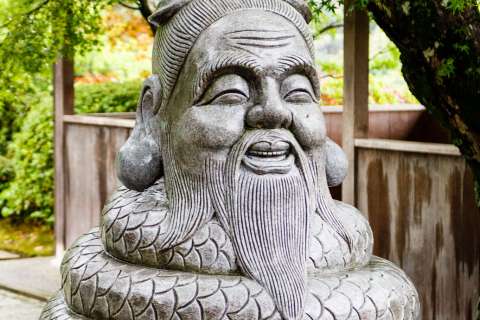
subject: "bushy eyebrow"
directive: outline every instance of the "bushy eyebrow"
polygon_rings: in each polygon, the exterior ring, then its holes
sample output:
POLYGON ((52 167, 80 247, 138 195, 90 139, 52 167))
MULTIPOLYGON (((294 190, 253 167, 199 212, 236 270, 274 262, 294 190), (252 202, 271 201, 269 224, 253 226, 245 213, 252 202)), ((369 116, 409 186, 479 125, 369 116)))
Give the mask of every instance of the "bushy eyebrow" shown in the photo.
MULTIPOLYGON (((221 55, 212 63, 208 63, 201 67, 194 82, 193 99, 196 103, 199 100, 211 82, 217 76, 220 71, 231 68, 240 68, 255 74, 265 75, 267 72, 266 68, 259 62, 257 57, 244 53, 246 54, 226 55, 221 55)), ((290 55, 281 58, 277 61, 273 73, 280 77, 290 75, 294 73, 304 73, 310 80, 317 96, 319 95, 319 83, 316 70, 312 60, 298 55, 290 55)))
POLYGON ((316 95, 318 99, 320 95, 320 87, 319 80, 316 69, 312 60, 298 55, 290 55, 280 58, 277 63, 276 72, 280 75, 289 75, 297 73, 302 73, 306 75, 310 80, 316 95))
POLYGON ((234 55, 228 54, 230 55, 221 55, 212 63, 208 63, 201 67, 199 71, 196 79, 194 82, 194 90, 192 91, 194 94, 194 101, 198 101, 201 97, 203 93, 211 82, 217 75, 221 70, 232 68, 237 68, 239 67, 243 69, 249 70, 255 73, 259 73, 263 72, 263 68, 254 57, 246 54, 240 54, 234 55))

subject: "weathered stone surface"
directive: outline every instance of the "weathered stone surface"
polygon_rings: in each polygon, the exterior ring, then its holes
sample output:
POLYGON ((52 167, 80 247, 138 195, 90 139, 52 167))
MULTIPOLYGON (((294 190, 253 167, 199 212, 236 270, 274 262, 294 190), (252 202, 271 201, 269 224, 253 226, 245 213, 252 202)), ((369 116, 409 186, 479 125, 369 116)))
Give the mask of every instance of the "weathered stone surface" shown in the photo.
POLYGON ((62 263, 62 289, 43 311, 43 319, 201 319, 418 319, 420 307, 415 288, 402 271, 390 263, 372 256, 372 234, 368 223, 356 209, 332 199, 327 186, 340 184, 345 176, 347 165, 343 151, 326 137, 325 123, 318 102, 320 88, 314 62, 312 39, 306 22, 308 9, 303 1, 265 0, 162 1, 152 18, 158 25, 153 60, 154 75, 145 82, 138 109, 136 128, 118 156, 118 174, 123 184, 105 206, 100 227, 81 237, 67 252, 62 263))

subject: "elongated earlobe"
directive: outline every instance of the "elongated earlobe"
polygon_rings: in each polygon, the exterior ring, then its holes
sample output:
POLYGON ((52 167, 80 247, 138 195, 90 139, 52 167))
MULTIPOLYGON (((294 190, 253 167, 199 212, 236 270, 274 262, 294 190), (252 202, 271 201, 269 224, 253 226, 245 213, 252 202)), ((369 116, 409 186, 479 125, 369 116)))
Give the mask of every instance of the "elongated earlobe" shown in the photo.
POLYGON ((334 187, 340 185, 344 180, 347 174, 348 168, 348 161, 344 152, 339 145, 338 145, 331 139, 327 138, 325 149, 326 155, 326 172, 327 182, 329 187, 334 187))
POLYGON ((156 76, 152 76, 145 81, 136 114, 136 124, 131 135, 127 141, 122 147, 117 155, 116 163, 117 169, 117 175, 119 179, 127 188, 139 191, 142 191, 151 186, 159 179, 163 176, 163 162, 161 154, 160 141, 156 134, 156 130, 149 129, 149 123, 156 122, 151 119, 156 116, 161 103, 161 98, 162 92, 160 82, 156 76))

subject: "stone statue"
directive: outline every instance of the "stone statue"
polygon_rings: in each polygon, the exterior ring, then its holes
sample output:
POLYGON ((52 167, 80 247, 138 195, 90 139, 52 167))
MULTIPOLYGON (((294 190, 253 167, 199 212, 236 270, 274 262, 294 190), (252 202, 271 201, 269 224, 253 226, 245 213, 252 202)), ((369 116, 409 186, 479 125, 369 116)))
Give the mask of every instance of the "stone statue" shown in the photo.
POLYGON ((150 20, 158 25, 153 56, 153 76, 145 81, 137 113, 136 128, 118 155, 118 176, 123 184, 104 207, 100 227, 79 238, 67 252, 62 263, 62 290, 45 307, 41 319, 255 319, 420 319, 420 308, 417 292, 405 274, 391 263, 372 256, 372 232, 366 219, 355 208, 332 199, 328 187, 340 184, 346 173, 346 158, 339 146, 327 138, 324 120, 319 104, 320 85, 315 67, 313 41, 308 27, 309 9, 301 0, 163 0, 150 20))

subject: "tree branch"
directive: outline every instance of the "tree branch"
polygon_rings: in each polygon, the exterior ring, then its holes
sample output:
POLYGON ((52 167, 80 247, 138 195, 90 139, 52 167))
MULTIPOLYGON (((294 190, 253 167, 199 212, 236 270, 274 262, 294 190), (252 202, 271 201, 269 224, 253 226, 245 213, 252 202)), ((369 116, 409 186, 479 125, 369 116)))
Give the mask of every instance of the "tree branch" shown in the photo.
POLYGON ((369 61, 372 61, 373 60, 378 56, 388 51, 388 45, 386 46, 372 55, 372 56, 369 57, 369 61))
POLYGON ((329 78, 334 79, 342 79, 343 77, 343 75, 328 74, 324 74, 319 77, 320 79, 324 79, 329 78))
POLYGON ((334 29, 340 28, 344 26, 344 24, 339 22, 334 22, 330 24, 321 29, 316 32, 315 33, 315 37, 319 36, 319 35, 328 31, 334 29))
POLYGON ((140 10, 140 6, 134 6, 127 4, 123 2, 119 2, 120 5, 126 8, 134 10, 140 10))

